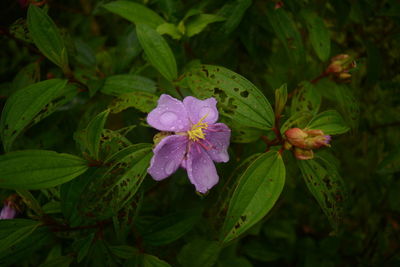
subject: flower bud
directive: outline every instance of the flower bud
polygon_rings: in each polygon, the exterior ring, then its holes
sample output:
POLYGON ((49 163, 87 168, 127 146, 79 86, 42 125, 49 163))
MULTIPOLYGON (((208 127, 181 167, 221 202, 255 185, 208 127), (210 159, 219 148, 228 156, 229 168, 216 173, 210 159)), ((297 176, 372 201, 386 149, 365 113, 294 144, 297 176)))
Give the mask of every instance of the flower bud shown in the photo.
POLYGON ((291 128, 285 132, 285 135, 289 143, 298 148, 307 149, 316 149, 325 146, 330 146, 329 143, 331 139, 330 135, 325 135, 323 131, 321 130, 311 130, 305 131, 299 128, 291 128))
POLYGON ((313 158, 314 156, 313 150, 303 149, 296 147, 294 149, 294 155, 297 159, 302 160, 308 160, 313 158))
POLYGON ((356 62, 350 58, 350 56, 346 54, 340 54, 330 59, 332 60, 330 64, 325 71, 326 74, 332 74, 341 80, 346 80, 348 79, 352 76, 349 72, 350 70, 355 68, 356 66, 356 62))

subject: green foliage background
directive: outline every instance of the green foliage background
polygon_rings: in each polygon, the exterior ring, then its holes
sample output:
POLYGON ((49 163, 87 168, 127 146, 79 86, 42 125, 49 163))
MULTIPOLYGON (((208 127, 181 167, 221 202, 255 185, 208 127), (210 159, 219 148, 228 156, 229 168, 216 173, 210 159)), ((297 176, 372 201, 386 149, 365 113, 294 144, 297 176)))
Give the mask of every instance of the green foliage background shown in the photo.
POLYGON ((11 202, 18 211, 17 219, 0 221, 0 266, 199 266, 399 266, 400 262, 400 63, 400 2, 395 0, 266 1, 258 0, 186 0, 103 1, 89 0, 33 1, 29 7, 20 6, 25 2, 8 0, 1 3, 0 20, 0 86, 2 154, 0 158, 0 200, 11 202), (153 137, 157 132, 146 124, 146 116, 156 105, 158 97, 162 92, 180 99, 190 94, 202 99, 215 96, 222 119, 232 130, 229 163, 216 165, 221 182, 206 195, 197 195, 182 169, 163 182, 155 182, 146 172, 152 153, 153 137), (330 148, 319 149, 312 160, 297 160, 291 153, 264 141, 275 139, 281 146, 283 132, 292 127, 320 129, 334 137, 330 148), (325 71, 330 64, 330 59, 339 54, 347 54, 358 64, 349 71, 350 78, 342 79, 325 71))

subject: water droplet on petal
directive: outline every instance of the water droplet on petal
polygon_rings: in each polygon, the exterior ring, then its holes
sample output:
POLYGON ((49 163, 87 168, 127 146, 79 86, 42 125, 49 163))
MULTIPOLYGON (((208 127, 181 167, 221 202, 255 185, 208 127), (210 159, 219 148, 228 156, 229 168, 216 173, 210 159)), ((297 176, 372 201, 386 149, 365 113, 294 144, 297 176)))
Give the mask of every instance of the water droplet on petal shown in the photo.
POLYGON ((165 125, 170 125, 175 122, 178 117, 175 113, 167 111, 160 115, 160 122, 165 125))
POLYGON ((175 169, 175 163, 173 161, 169 161, 165 166, 165 173, 168 175, 172 174, 175 169))

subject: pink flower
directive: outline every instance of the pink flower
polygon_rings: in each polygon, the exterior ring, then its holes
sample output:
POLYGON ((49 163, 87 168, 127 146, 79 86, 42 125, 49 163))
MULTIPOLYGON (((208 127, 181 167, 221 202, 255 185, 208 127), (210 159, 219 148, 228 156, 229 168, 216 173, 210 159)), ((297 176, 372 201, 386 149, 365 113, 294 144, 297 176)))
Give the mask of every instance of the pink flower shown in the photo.
POLYGON ((3 219, 12 219, 16 216, 17 212, 12 206, 10 202, 5 200, 4 205, 0 213, 0 220, 3 219))
POLYGON ((205 100, 200 100, 190 96, 184 98, 183 102, 168 95, 161 95, 156 108, 148 114, 147 119, 148 124, 161 131, 173 132, 173 134, 163 138, 156 146, 153 150, 154 154, 148 172, 155 180, 159 181, 166 178, 172 174, 180 167, 186 169, 188 174, 189 179, 199 193, 205 193, 217 183, 219 179, 214 162, 226 162, 230 159, 227 151, 230 141, 230 130, 224 123, 216 123, 219 115, 216 106, 217 101, 213 98, 209 98, 205 100))
POLYGON ((331 139, 330 135, 325 135, 323 131, 321 130, 307 130, 305 131, 299 128, 291 128, 285 132, 285 135, 289 143, 296 147, 309 150, 310 149, 316 149, 325 146, 330 146, 329 143, 331 139))

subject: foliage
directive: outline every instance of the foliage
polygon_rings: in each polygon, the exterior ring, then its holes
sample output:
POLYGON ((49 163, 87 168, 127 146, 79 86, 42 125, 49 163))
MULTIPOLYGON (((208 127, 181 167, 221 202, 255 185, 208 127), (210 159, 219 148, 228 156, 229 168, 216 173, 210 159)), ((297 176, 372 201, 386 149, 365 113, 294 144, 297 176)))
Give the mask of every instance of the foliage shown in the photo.
POLYGON ((335 266, 369 265, 396 266, 400 264, 400 211, 399 207, 400 173, 400 78, 399 57, 400 3, 395 0, 258 1, 244 0, 208 0, 204 1, 160 0, 95 0, 65 1, 12 0, 2 4, 1 18, 0 97, 2 108, 0 124, 1 147, 0 164, 0 201, 17 212, 17 217, 0 221, 0 266, 262 266, 266 265, 335 266), (216 98, 220 121, 231 128, 230 162, 216 164, 220 182, 206 194, 196 193, 185 171, 179 170, 166 180, 155 182, 147 172, 153 154, 152 149, 162 136, 147 124, 146 115, 156 107, 160 94, 167 94, 181 100, 188 95, 199 99, 216 98), (289 138, 285 133, 294 128, 297 135, 289 138))

